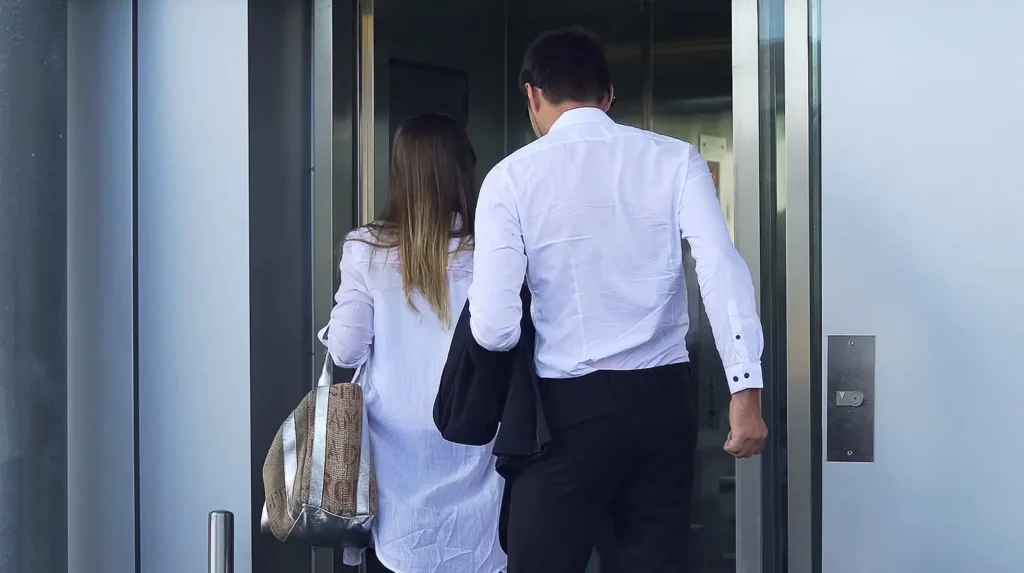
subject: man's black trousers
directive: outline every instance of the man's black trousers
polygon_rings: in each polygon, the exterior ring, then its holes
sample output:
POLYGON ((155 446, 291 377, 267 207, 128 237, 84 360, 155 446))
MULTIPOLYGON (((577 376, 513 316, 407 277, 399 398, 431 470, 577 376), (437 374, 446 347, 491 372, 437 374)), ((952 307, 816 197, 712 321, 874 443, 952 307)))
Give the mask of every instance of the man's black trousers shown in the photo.
POLYGON ((642 370, 624 371, 599 371, 578 378, 541 380, 541 389, 552 437, 544 452, 526 463, 512 480, 508 528, 509 573, 583 573, 602 523, 610 516, 624 571, 632 573, 686 573, 688 569, 688 544, 696 436, 696 399, 689 365, 684 363, 642 370))

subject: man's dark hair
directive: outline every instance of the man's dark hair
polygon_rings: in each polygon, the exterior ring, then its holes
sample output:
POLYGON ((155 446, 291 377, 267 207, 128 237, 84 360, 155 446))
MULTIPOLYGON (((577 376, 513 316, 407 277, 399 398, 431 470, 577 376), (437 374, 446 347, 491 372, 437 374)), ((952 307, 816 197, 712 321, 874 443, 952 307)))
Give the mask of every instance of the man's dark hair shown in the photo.
POLYGON ((611 83, 609 69, 602 45, 596 35, 580 26, 546 32, 535 39, 526 51, 519 77, 521 91, 527 83, 541 89, 546 100, 554 106, 568 101, 579 102, 599 102, 609 95, 611 83))

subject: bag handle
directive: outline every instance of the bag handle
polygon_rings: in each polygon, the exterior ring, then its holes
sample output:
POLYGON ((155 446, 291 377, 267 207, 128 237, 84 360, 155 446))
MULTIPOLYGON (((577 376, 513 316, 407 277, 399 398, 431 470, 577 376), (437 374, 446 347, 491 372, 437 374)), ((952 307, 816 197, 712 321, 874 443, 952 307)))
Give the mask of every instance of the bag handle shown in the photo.
MULTIPOLYGON (((329 324, 318 331, 317 337, 324 346, 325 350, 325 357, 321 373, 316 385, 318 388, 333 385, 333 359, 327 344, 327 336, 329 324)), ((359 377, 365 365, 365 363, 357 367, 352 379, 348 383, 355 383, 359 377)))
MULTIPOLYGON (((327 425, 329 402, 329 388, 333 382, 333 361, 329 348, 325 351, 325 360, 316 390, 314 412, 314 421, 310 479, 308 493, 308 504, 318 508, 322 504, 324 489, 324 467, 326 459, 327 425)), ((366 456, 360 456, 359 480, 369 480, 369 469, 366 456)), ((361 495, 357 501, 357 510, 369 511, 369 495, 361 495)), ((328 326, 324 326, 317 335, 326 348, 328 326)), ((365 361, 356 370, 350 383, 356 382, 365 365, 365 361)), ((360 436, 365 446, 365 432, 360 436)), ((364 422, 366 413, 364 408, 363 412, 364 422)))

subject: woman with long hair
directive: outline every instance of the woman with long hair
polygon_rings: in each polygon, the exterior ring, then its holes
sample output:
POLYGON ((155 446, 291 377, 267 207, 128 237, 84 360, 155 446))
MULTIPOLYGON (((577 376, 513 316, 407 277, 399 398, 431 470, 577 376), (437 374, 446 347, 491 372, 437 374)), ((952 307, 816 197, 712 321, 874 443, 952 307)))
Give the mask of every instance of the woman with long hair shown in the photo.
POLYGON ((379 500, 374 530, 375 566, 397 573, 498 573, 505 568, 505 557, 498 543, 498 519, 503 483, 493 468, 491 448, 457 445, 444 440, 433 423, 432 407, 457 319, 464 305, 472 275, 472 255, 477 188, 475 178, 475 154, 464 130, 453 120, 439 115, 423 115, 405 121, 395 134, 391 162, 388 203, 380 219, 349 234, 343 246, 340 266, 341 284, 330 320, 326 343, 337 365, 344 367, 364 366, 359 382, 363 387, 379 500))

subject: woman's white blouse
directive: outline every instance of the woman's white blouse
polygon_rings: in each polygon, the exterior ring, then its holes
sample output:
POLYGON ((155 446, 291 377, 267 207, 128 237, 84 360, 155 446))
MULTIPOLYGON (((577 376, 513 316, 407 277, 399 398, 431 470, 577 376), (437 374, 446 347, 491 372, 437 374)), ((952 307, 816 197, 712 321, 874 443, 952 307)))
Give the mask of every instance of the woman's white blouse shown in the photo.
POLYGON ((490 446, 476 447, 453 444, 443 439, 433 423, 432 409, 455 326, 465 303, 472 278, 472 251, 455 253, 449 267, 450 325, 443 324, 418 292, 413 294, 411 307, 404 292, 396 251, 377 249, 355 239, 368 236, 363 228, 347 236, 340 265, 341 279, 325 342, 339 367, 365 366, 358 379, 364 390, 370 443, 377 476, 379 506, 374 531, 375 552, 383 565, 397 573, 496 573, 505 569, 505 556, 498 543, 497 530, 503 480, 496 474, 490 446))

